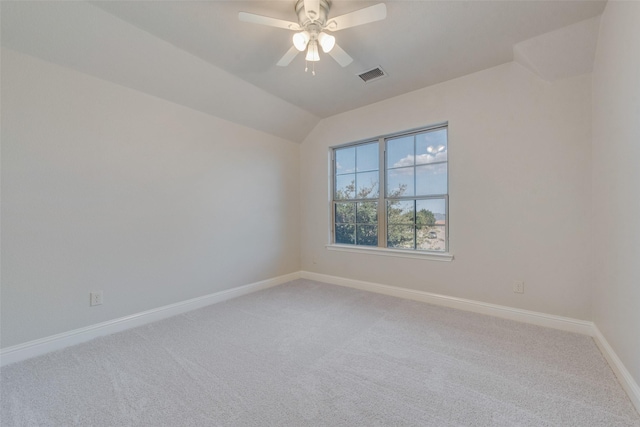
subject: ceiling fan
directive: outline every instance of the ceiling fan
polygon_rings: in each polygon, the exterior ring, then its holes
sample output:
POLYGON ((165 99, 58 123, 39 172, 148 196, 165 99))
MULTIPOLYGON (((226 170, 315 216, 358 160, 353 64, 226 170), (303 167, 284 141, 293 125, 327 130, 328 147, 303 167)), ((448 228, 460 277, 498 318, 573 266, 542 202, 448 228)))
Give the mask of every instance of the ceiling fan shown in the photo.
MULTIPOLYGON (((293 37, 293 45, 278 62, 278 66, 288 66, 299 52, 306 51, 306 61, 313 62, 320 60, 319 47, 331 56, 343 67, 349 65, 353 60, 345 51, 336 44, 334 36, 327 34, 324 30, 333 32, 360 25, 386 19, 386 4, 381 3, 329 19, 328 16, 331 5, 331 0, 297 0, 295 4, 295 11, 298 18, 298 23, 245 12, 239 12, 239 21, 253 23, 296 31, 293 37)), ((311 72, 315 75, 315 71, 311 72)))

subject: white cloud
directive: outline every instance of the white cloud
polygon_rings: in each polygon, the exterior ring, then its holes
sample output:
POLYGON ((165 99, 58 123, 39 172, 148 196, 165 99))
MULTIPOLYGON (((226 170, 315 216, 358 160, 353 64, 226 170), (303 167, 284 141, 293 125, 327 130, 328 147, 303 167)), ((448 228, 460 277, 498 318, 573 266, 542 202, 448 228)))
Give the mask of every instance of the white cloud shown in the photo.
POLYGON ((343 170, 343 166, 337 161, 336 162, 336 172, 342 174, 355 172, 354 168, 344 169, 343 170))
POLYGON ((414 159, 416 164, 427 164, 436 162, 447 161, 447 152, 445 149, 444 151, 433 154, 426 153, 415 156, 411 155, 407 155, 407 156, 394 163, 393 168, 411 166, 414 164, 414 159))

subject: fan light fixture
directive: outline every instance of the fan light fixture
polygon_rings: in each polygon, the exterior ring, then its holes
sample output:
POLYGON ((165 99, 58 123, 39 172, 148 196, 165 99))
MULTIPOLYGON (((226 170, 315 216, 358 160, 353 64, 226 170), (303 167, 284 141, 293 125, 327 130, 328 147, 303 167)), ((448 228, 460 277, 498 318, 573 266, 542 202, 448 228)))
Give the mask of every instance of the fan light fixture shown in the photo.
POLYGON ((305 59, 308 61, 313 62, 319 61, 320 59, 318 51, 318 47, 317 42, 316 40, 312 40, 308 45, 308 47, 307 54, 305 59))
POLYGON ((293 43, 297 50, 301 52, 305 50, 310 39, 310 34, 306 31, 302 31, 304 32, 295 33, 293 36, 293 43))
POLYGON ((319 61, 318 43, 324 53, 328 53, 335 47, 335 37, 322 32, 316 36, 315 32, 311 34, 307 31, 305 31, 293 34, 293 43, 296 49, 301 52, 307 50, 306 61, 319 61))
POLYGON ((321 32, 318 36, 318 41, 320 44, 324 53, 328 53, 332 50, 335 45, 336 41, 334 36, 329 35, 323 32, 321 32))

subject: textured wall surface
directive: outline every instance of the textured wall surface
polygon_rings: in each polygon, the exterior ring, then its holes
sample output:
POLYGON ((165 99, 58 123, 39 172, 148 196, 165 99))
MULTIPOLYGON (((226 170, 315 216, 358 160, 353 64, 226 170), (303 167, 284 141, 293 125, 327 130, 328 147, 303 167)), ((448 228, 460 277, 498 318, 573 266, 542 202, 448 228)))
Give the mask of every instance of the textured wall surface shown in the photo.
POLYGON ((589 74, 550 83, 544 82, 516 63, 510 63, 322 120, 303 143, 301 152, 302 268, 308 271, 398 286, 581 319, 590 319, 590 287, 591 201, 591 78, 589 74), (328 150, 332 146, 447 121, 449 124, 450 249, 455 257, 453 263, 328 251, 325 247, 329 240, 328 150), (513 294, 512 285, 515 280, 525 280, 525 294, 513 294))
POLYGON ((298 175, 299 145, 6 49, 2 52, 2 347, 5 347, 299 270, 299 220, 298 175), (104 290, 104 305, 89 308, 89 291, 104 290))
POLYGON ((637 261, 640 257, 640 200, 638 188, 640 181, 640 169, 637 164, 640 157, 640 32, 640 3, 611 1, 607 6, 601 20, 600 34, 593 74, 593 212, 594 224, 609 224, 605 233, 594 235, 594 321, 635 379, 636 383, 640 385, 640 265, 637 261))

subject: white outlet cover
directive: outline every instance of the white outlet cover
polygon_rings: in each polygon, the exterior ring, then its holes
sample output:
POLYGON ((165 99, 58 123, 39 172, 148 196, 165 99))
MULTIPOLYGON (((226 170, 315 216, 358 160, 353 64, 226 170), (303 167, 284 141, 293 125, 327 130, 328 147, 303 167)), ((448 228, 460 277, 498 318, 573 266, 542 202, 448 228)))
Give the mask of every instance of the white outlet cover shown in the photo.
POLYGON ((102 305, 103 301, 103 292, 101 291, 97 291, 95 292, 91 292, 90 295, 90 306, 102 305))
POLYGON ((522 281, 515 281, 513 287, 513 292, 516 293, 524 293, 524 282, 522 281))

